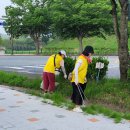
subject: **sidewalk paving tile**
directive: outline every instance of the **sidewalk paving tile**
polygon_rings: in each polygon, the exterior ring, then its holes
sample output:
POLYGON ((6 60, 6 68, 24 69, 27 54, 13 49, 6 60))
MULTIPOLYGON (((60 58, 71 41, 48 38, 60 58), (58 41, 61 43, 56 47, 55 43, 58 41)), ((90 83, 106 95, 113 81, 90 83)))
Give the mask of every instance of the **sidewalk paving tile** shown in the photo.
POLYGON ((130 130, 130 122, 126 120, 122 123, 115 124, 113 120, 101 115, 92 115, 88 114, 86 115, 82 113, 78 113, 61 108, 48 104, 42 102, 43 99, 38 97, 27 94, 14 90, 12 90, 7 86, 0 85, 0 98, 6 98, 6 100, 0 100, 0 130, 130 130))
POLYGON ((0 112, 3 112, 7 110, 5 109, 0 108, 0 112))
POLYGON ((95 118, 90 118, 92 119, 88 119, 89 121, 94 122, 98 122, 99 120, 95 118))
POLYGON ((28 121, 33 122, 39 121, 39 119, 37 118, 32 117, 32 118, 27 119, 28 121))

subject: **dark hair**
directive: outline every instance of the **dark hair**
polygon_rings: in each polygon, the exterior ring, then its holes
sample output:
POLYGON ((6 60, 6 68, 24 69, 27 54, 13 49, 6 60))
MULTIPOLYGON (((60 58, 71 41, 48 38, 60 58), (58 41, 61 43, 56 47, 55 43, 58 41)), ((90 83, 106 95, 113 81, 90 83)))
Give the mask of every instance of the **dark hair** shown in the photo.
POLYGON ((61 56, 62 55, 61 52, 57 53, 61 56))
POLYGON ((94 52, 94 50, 92 46, 86 46, 83 52, 82 53, 83 55, 88 56, 90 52, 91 53, 93 54, 94 52))

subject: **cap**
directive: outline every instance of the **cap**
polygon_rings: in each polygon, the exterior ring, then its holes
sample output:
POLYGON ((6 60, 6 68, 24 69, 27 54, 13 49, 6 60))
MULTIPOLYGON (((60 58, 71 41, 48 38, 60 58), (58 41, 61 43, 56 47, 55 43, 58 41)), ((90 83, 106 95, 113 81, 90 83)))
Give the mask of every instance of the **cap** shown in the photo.
POLYGON ((67 57, 66 52, 63 50, 61 50, 60 53, 62 54, 66 57, 67 57))

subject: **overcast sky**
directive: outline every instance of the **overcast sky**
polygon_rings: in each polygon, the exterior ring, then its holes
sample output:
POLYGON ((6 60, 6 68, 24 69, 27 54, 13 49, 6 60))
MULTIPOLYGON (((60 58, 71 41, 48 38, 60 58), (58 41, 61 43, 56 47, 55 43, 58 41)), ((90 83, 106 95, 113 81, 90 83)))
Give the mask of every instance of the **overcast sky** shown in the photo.
MULTIPOLYGON (((5 7, 11 5, 11 0, 0 0, 0 18, 5 15, 5 7)), ((0 34, 6 34, 3 27, 1 25, 0 28, 0 34)), ((0 19, 0 21, 1 21, 1 20, 0 19)))

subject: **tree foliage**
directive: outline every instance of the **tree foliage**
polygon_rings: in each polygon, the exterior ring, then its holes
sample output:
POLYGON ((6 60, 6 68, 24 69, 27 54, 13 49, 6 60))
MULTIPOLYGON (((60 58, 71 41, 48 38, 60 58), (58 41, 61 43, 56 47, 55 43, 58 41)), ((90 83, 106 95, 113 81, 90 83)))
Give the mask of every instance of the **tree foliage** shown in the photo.
POLYGON ((4 26, 7 33, 8 34, 12 36, 10 37, 17 38, 21 35, 22 35, 20 27, 21 23, 21 19, 22 13, 21 9, 19 7, 15 7, 9 6, 7 7, 6 8, 6 17, 5 15, 6 26, 4 26))
POLYGON ((112 22, 110 12, 111 8, 109 0, 12 0, 15 6, 11 6, 7 7, 7 25, 8 25, 6 29, 7 33, 12 35, 12 37, 18 37, 21 35, 25 34, 30 35, 30 36, 34 41, 37 51, 39 54, 40 38, 46 35, 51 34, 58 36, 64 39, 67 38, 76 38, 79 40, 80 52, 83 50, 83 45, 82 41, 84 37, 97 36, 105 38, 105 33, 109 34, 113 31, 112 28, 112 22))
POLYGON ((100 0, 53 0, 50 7, 51 7, 53 20, 53 26, 52 26, 54 33, 55 31, 57 35, 63 38, 78 38, 78 39, 80 43, 80 51, 84 50, 83 49, 82 44, 82 39, 85 37, 95 36, 99 36, 104 37, 104 33, 108 33, 112 32, 112 23, 110 13, 110 1, 106 0, 98 1, 100 0))
POLYGON ((10 34, 14 33, 14 34, 12 35, 15 37, 25 34, 30 35, 30 36, 34 41, 36 47, 37 53, 37 54, 39 53, 40 41, 40 37, 44 34, 48 34, 50 32, 50 28, 49 27, 51 23, 51 20, 50 15, 48 9, 46 5, 46 0, 12 0, 12 2, 16 5, 13 7, 11 6, 7 7, 7 11, 7 14, 6 14, 8 19, 6 20, 7 22, 10 27, 11 25, 12 24, 7 21, 12 21, 12 15, 14 14, 15 18, 17 19, 16 22, 18 22, 18 26, 14 22, 11 22, 16 25, 11 27, 13 28, 10 30, 11 29, 7 27, 6 31, 10 33, 10 34), (13 13, 8 13, 9 12, 10 12, 10 9, 13 9, 14 13, 12 12, 13 13), (10 19, 11 17, 11 20, 10 19))

